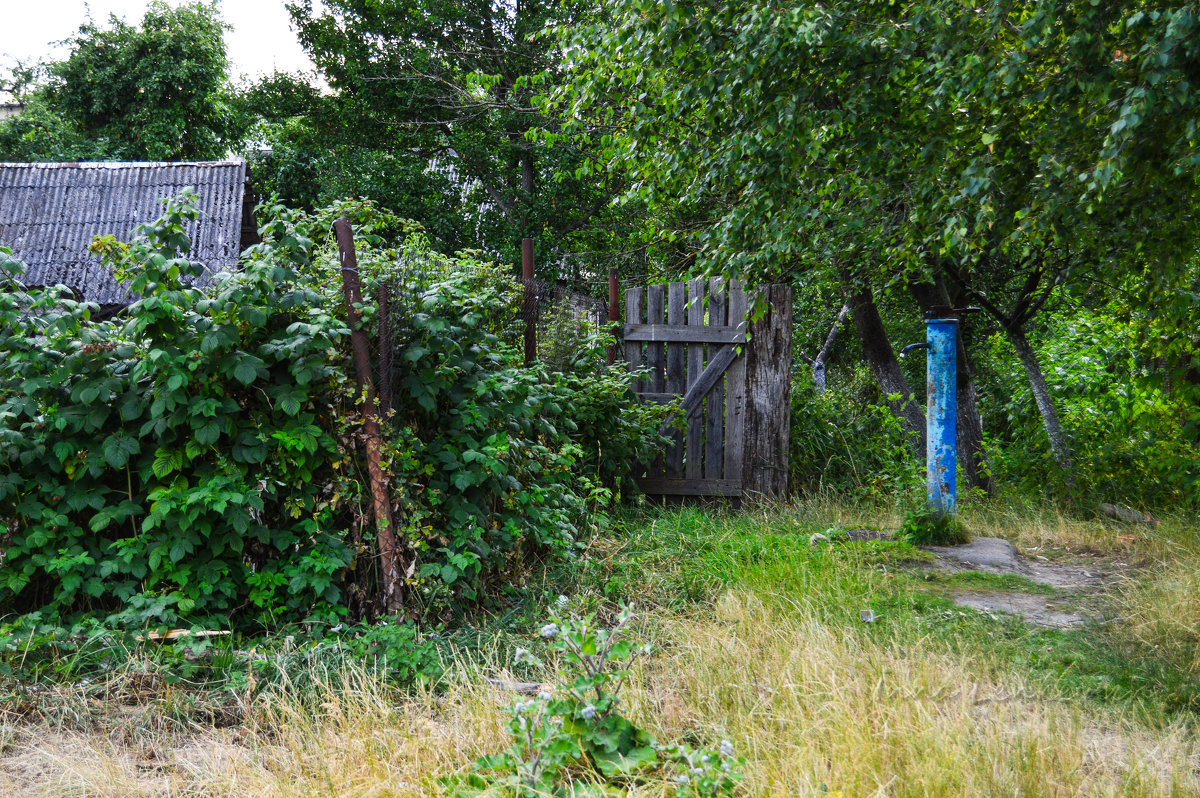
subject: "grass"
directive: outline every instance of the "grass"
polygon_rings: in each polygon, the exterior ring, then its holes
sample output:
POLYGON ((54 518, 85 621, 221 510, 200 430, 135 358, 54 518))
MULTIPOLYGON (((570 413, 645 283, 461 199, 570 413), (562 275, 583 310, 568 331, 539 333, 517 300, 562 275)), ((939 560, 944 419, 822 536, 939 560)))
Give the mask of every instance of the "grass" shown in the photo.
MULTIPOLYGON (((929 557, 905 542, 881 541, 810 545, 809 535, 835 528, 897 528, 899 512, 819 500, 783 509, 678 509, 629 514, 612 535, 591 542, 576 566, 551 573, 517 597, 521 600, 442 649, 447 676, 441 685, 398 692, 352 658, 307 663, 303 684, 280 681, 251 693, 224 688, 211 694, 155 677, 155 663, 134 650, 127 665, 101 682, 50 686, 31 695, 11 685, 0 725, 0 794, 66 795, 436 795, 434 780, 505 746, 503 709, 514 697, 489 687, 484 678, 554 680, 553 667, 541 673, 512 665, 515 645, 534 647, 543 599, 566 592, 577 609, 608 611, 621 600, 639 608, 637 637, 653 644, 654 655, 641 661, 625 696, 628 715, 662 739, 709 745, 727 737, 747 759, 745 793, 766 796, 1086 795, 1179 796, 1200 794, 1199 688, 1194 687, 1200 656, 1200 543, 1185 519, 1167 519, 1157 531, 1071 518, 1049 509, 967 504, 963 519, 974 535, 999 535, 1051 559, 1097 558, 1128 574, 1128 582, 1102 597, 1114 622, 1082 630, 1044 629, 955 607, 946 594, 956 589, 1050 593, 1022 578, 971 573, 929 574, 919 566, 929 557)), ((630 795, 672 796, 671 784, 650 782, 630 795)))
POLYGON ((970 589, 979 591, 1016 592, 1045 595, 1054 595, 1058 592, 1052 587, 1033 581, 1026 577, 1016 574, 998 574, 967 570, 950 573, 931 571, 924 575, 925 585, 931 589, 949 592, 970 589))

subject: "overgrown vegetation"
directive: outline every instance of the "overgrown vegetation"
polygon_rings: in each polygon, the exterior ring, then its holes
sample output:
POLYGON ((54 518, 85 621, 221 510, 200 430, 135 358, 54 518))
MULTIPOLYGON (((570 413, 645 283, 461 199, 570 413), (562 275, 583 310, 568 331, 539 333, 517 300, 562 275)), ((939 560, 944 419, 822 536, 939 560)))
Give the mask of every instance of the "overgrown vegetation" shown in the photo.
MULTIPOLYGON (((362 433, 347 368, 344 312, 325 281, 333 270, 330 246, 313 242, 328 220, 275 208, 237 274, 214 275, 211 289, 188 284, 203 270, 178 254, 188 249, 183 227, 197 213, 193 195, 184 194, 127 245, 108 238, 95 245, 140 298, 120 320, 92 323, 89 308, 52 289, 28 291, 19 284, 21 265, 6 255, 1 348, 8 353, 0 372, 0 517, 6 521, 2 606, 27 620, 65 625, 87 618, 130 629, 163 626, 265 628, 298 621, 332 623, 374 613, 371 539, 360 532, 365 510, 357 441, 362 433)), ((652 445, 653 412, 633 408, 624 372, 599 368, 600 341, 580 355, 587 371, 574 375, 522 368, 512 347, 497 335, 513 311, 513 292, 501 271, 464 257, 395 284, 404 302, 393 321, 396 401, 390 417, 387 457, 404 541, 419 555, 408 585, 414 614, 445 612, 482 599, 486 582, 503 569, 508 580, 537 559, 571 556, 586 532, 599 526, 633 455, 652 445)), ((438 258, 415 244, 409 258, 438 258)))
POLYGON ((13 74, 25 113, 0 123, 0 159, 215 158, 240 148, 264 185, 287 197, 262 206, 262 237, 233 274, 211 275, 182 256, 195 198, 186 193, 128 242, 104 237, 93 248, 140 299, 109 322, 59 288, 22 286, 22 265, 0 252, 0 791, 387 794, 525 795, 1191 795, 1199 793, 1200 508, 1200 273, 1196 257, 1198 15, 1193 7, 1075 2, 960 4, 556 1, 539 4, 296 2, 291 14, 329 89, 283 74, 232 90, 215 5, 152 6, 141 25, 83 26, 66 61, 13 74), (793 285, 797 352, 823 356, 792 375, 791 497, 781 505, 654 507, 632 499, 628 468, 653 457, 667 408, 635 403, 625 368, 604 366, 604 344, 565 313, 544 316, 539 365, 526 366, 519 351, 518 284, 508 266, 523 235, 537 240, 539 278, 561 277, 592 293, 611 264, 626 284, 705 275, 793 285), (969 304, 960 359, 960 518, 921 511, 924 359, 895 351, 924 337, 924 314, 969 304), (329 224, 341 215, 354 221, 381 425, 390 525, 378 522, 363 460, 369 428, 348 351, 351 331, 329 224), (956 570, 919 546, 964 542, 967 532, 1015 541, 1029 568, 1018 575, 956 570), (383 613, 377 529, 396 534, 405 552, 402 612, 383 613), (980 598, 1073 613, 1058 626, 1027 622, 980 598), (1032 581, 1035 568, 1077 569, 1089 580, 1068 589, 1032 581), (1122 525, 1092 517, 1102 500, 1133 505, 1122 525), (15 750, 38 776, 5 784, 15 750), (325 202, 347 193, 371 197, 420 225, 360 201, 325 202))
MULTIPOLYGON (((447 665, 433 690, 419 682, 398 692, 383 679, 369 648, 317 649, 301 637, 261 651, 282 674, 250 685, 243 659, 229 666, 230 680, 202 689, 171 681, 160 648, 127 651, 125 665, 89 684, 42 681, 11 693, 10 705, 46 723, 6 725, 12 749, 39 771, 39 789, 149 791, 164 780, 180 792, 198 785, 218 794, 288 795, 309 790, 347 796, 371 788, 407 795, 436 794, 439 780, 471 790, 473 761, 496 794, 510 795, 544 746, 572 740, 553 782, 564 795, 598 789, 687 795, 675 766, 640 768, 634 779, 605 777, 582 752, 591 733, 582 714, 597 698, 588 688, 571 695, 581 674, 570 654, 594 636, 596 651, 628 641, 630 657, 608 666, 607 677, 628 671, 615 712, 656 740, 681 740, 719 769, 721 741, 745 760, 735 795, 860 794, 894 778, 898 796, 1008 794, 1187 795, 1196 789, 1195 676, 1163 661, 1162 643, 1173 638, 1179 656, 1194 657, 1195 648, 1166 625, 1177 618, 1181 593, 1166 579, 1135 600, 1142 616, 1126 621, 1123 597, 1086 596, 1107 619, 1080 630, 1045 628, 954 606, 955 590, 1026 590, 1022 582, 968 573, 952 576, 921 570, 928 557, 903 541, 809 543, 810 535, 831 528, 896 527, 898 514, 819 498, 787 510, 743 512, 690 508, 624 514, 611 534, 593 538, 575 566, 552 571, 519 612, 476 617, 472 634, 438 642, 438 661, 447 665), (521 713, 503 684, 538 683, 551 697, 520 696, 521 713), (155 746, 157 770, 137 766, 138 744, 155 746), (641 609, 622 625, 615 605, 630 600, 641 609), (548 722, 557 706, 565 710, 562 728, 548 722), (125 702, 136 711, 115 711, 113 701, 125 702)), ((963 508, 968 524, 980 534, 1008 536, 1040 551, 1063 550, 1100 568, 1159 561, 1164 575, 1195 558, 1194 529, 1176 518, 1130 542, 1122 527, 1063 518, 1052 509, 980 504, 963 508)), ((1039 600, 1068 593, 1029 586, 1039 600)))
MULTIPOLYGON (((742 758, 734 758, 734 745, 725 739, 714 751, 696 750, 685 744, 663 745, 624 716, 619 708, 621 693, 631 675, 631 667, 638 657, 650 654, 649 644, 636 647, 623 636, 633 612, 626 606, 618 614, 611 629, 598 626, 595 615, 566 619, 556 616, 539 630, 542 637, 551 640, 559 661, 567 667, 566 685, 557 696, 553 690, 541 689, 535 699, 517 702, 511 709, 512 719, 508 725, 513 742, 505 751, 478 759, 470 773, 443 779, 451 794, 463 798, 500 794, 574 796, 636 786, 665 772, 673 775, 677 794, 700 796, 732 795, 741 779, 742 758)), ((544 667, 539 659, 523 649, 517 651, 516 663, 544 667)), ((569 601, 564 595, 559 599, 560 612, 569 601)))

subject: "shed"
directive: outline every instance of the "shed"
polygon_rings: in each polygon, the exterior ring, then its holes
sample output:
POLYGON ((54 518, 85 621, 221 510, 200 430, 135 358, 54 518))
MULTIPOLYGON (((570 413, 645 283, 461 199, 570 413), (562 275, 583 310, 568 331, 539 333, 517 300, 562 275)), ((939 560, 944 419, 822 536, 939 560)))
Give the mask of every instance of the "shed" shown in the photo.
POLYGON ((136 162, 0 163, 0 246, 7 246, 28 268, 23 282, 31 286, 64 284, 109 314, 136 299, 87 248, 96 236, 111 234, 126 240, 135 227, 159 218, 164 208, 162 200, 179 194, 186 186, 194 187, 200 198, 200 217, 187 227, 192 246, 187 257, 204 265, 205 273, 194 282, 206 284, 214 273, 235 269, 241 250, 256 240, 247 166, 241 159, 219 162, 136 162))

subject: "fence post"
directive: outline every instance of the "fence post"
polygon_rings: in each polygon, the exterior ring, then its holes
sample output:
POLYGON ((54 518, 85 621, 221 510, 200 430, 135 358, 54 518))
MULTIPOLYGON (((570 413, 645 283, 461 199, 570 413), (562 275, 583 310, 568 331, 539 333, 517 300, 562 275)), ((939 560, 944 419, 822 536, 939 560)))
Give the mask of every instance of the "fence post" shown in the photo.
POLYGON ((620 319, 617 272, 616 267, 610 267, 608 274, 608 319, 611 324, 611 333, 615 340, 608 348, 607 357, 607 363, 611 366, 617 361, 617 345, 616 341, 620 340, 621 332, 619 321, 620 319))
POLYGON ((387 613, 399 610, 401 603, 400 587, 404 576, 401 567, 401 549, 393 523, 388 479, 381 466, 382 438, 379 423, 379 414, 372 377, 367 337, 361 326, 362 294, 350 220, 343 217, 335 221, 334 227, 339 249, 341 272, 351 338, 353 362, 363 418, 368 471, 381 565, 381 582, 383 605, 387 613))
POLYGON ((524 346, 524 358, 526 367, 531 365, 536 358, 537 343, 536 338, 536 285, 534 275, 534 247, 532 238, 523 238, 521 244, 522 268, 522 276, 524 288, 523 312, 525 319, 524 346))
POLYGON ((392 354, 389 319, 390 307, 390 297, 388 287, 382 281, 378 287, 379 345, 379 381, 378 392, 379 404, 381 413, 386 414, 392 411, 392 354))
POLYGON ((743 459, 743 486, 745 495, 784 499, 787 495, 789 470, 790 420, 790 394, 792 351, 792 314, 793 292, 790 286, 775 284, 767 287, 760 296, 766 301, 766 309, 762 317, 749 323, 750 340, 746 348, 746 393, 743 459))

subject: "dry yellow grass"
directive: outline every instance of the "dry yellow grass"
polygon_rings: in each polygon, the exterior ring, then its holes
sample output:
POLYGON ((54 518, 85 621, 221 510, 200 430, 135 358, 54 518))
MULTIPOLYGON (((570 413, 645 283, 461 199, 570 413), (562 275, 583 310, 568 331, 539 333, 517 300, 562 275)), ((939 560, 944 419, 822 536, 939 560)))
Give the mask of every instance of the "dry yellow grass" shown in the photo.
POLYGON ((1125 634, 1140 645, 1159 654, 1162 660, 1195 676, 1200 676, 1200 561, 1186 556, 1172 562, 1156 564, 1140 581, 1130 580, 1126 589, 1119 592, 1118 609, 1125 634))
POLYGON ((1200 758, 1194 737, 1181 727, 1151 731, 1118 714, 1098 713, 1039 692, 1014 672, 987 678, 982 658, 956 657, 934 649, 874 643, 870 638, 826 626, 811 616, 786 614, 748 595, 725 595, 713 618, 673 623, 671 655, 652 666, 638 695, 639 707, 659 733, 669 738, 697 728, 705 738, 730 737, 747 756, 748 794, 767 796, 842 794, 846 796, 996 796, 1200 795, 1200 758))
POLYGON ((255 702, 240 728, 167 732, 135 740, 115 729, 106 734, 33 727, 4 727, 10 742, 0 760, 0 795, 58 796, 419 796, 437 794, 431 777, 456 771, 478 756, 503 745, 503 697, 479 681, 466 681, 439 695, 423 693, 400 696, 360 668, 350 666, 319 681, 322 686, 299 695, 282 689, 255 702))
MULTIPOLYGON (((630 714, 662 739, 732 740, 746 760, 746 794, 757 796, 1188 796, 1200 794, 1200 748, 1185 728, 1149 729, 1118 713, 1077 706, 1025 683, 1019 672, 996 672, 979 657, 957 656, 920 644, 904 647, 823 623, 801 605, 761 601, 754 595, 727 593, 712 611, 694 618, 655 618, 654 630, 661 653, 641 665, 627 696, 630 714)), ((458 681, 442 694, 420 693, 402 698, 354 666, 330 676, 318 690, 301 696, 282 691, 258 701, 240 729, 109 736, 8 726, 0 737, 9 741, 0 766, 0 789, 14 795, 81 796, 410 796, 437 794, 434 777, 458 771, 478 756, 504 746, 502 707, 512 698, 483 685, 473 664, 461 664, 458 681)), ((632 796, 670 795, 668 783, 642 785, 632 796)))
MULTIPOLYGON (((745 795, 859 798, 937 796, 1200 796, 1200 739, 1183 722, 1156 726, 1120 703, 1093 704, 992 654, 985 643, 953 653, 944 638, 928 637, 912 619, 895 618, 890 632, 854 621, 853 568, 876 568, 847 559, 825 571, 792 572, 783 556, 760 563, 753 576, 685 611, 661 609, 642 617, 642 632, 657 652, 639 663, 624 699, 629 716, 664 741, 685 740, 710 747, 727 737, 746 759, 745 795), (830 602, 845 605, 846 612, 829 612, 830 602)), ((504 708, 515 699, 488 686, 481 675, 502 670, 508 654, 489 651, 482 660, 457 662, 444 691, 398 694, 352 663, 317 680, 317 689, 278 689, 248 705, 244 722, 232 728, 183 727, 168 720, 184 697, 163 689, 138 708, 112 707, 105 723, 0 724, 0 795, 61 796, 436 796, 436 780, 506 746, 504 708)), ((1196 674, 1200 638, 1200 557, 1194 556, 1194 530, 1164 528, 1155 534, 1045 512, 1039 515, 975 506, 966 511, 973 532, 1007 537, 1026 547, 1049 546, 1159 563, 1144 581, 1121 592, 1122 634, 1140 646, 1155 646, 1196 674)), ((817 503, 783 513, 758 510, 712 523, 705 535, 734 535, 720 524, 752 525, 755 512, 764 532, 819 520, 830 526, 895 526, 900 514, 817 503)), ((665 798, 674 794, 666 781, 638 785, 630 796, 665 798)), ((678 562, 663 561, 639 577, 651 591, 678 562)), ((84 717, 84 701, 66 696, 72 718, 84 717)), ((595 552, 618 559, 621 542, 595 552)))

